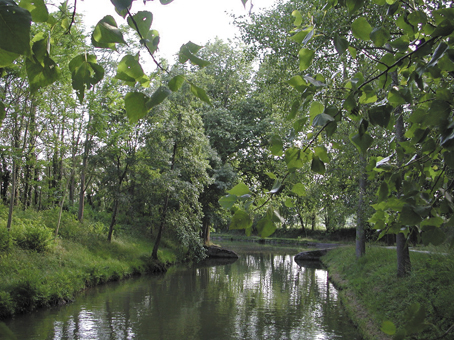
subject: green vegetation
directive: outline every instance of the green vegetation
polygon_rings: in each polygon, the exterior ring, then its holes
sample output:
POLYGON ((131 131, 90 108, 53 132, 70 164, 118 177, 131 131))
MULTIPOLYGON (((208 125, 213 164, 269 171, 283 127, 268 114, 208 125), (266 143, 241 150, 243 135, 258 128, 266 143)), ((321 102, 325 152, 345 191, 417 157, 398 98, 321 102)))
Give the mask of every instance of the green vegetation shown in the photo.
POLYGON ((365 339, 389 339, 378 329, 383 328, 389 332, 389 320, 396 325, 400 338, 396 335, 395 339, 402 339, 404 330, 413 339, 439 339, 454 325, 454 253, 444 247, 431 249, 431 253, 410 252, 412 263, 412 273, 404 278, 398 278, 395 274, 396 253, 391 249, 372 246, 367 248, 367 255, 356 261, 353 247, 343 247, 332 250, 323 257, 323 262, 328 268, 331 279, 339 290, 341 296, 352 319, 364 335, 365 339))
POLYGON ((115 280, 119 280, 135 275, 165 270, 168 265, 182 260, 186 254, 167 238, 163 240, 163 246, 158 253, 158 261, 151 260, 152 240, 129 236, 125 234, 114 238, 110 243, 104 238, 107 226, 100 222, 91 222, 87 219, 83 225, 78 223, 72 215, 66 212, 62 216, 67 221, 73 221, 62 226, 62 235, 71 235, 65 238, 59 237, 54 239, 53 211, 35 212, 19 212, 15 213, 15 219, 10 233, 0 233, 0 239, 3 249, 0 255, 0 318, 31 311, 39 307, 68 302, 74 299, 76 294, 87 287, 115 280))
MULTIPOLYGON (((359 270, 374 260, 367 255, 365 240, 379 238, 396 245, 396 258, 390 256, 380 270, 399 276, 390 286, 404 287, 413 275, 409 243, 454 246, 454 43, 454 10, 452 0, 397 0, 279 0, 267 11, 234 19, 240 29, 242 45, 214 40, 203 47, 190 42, 182 46, 175 63, 158 59, 159 32, 152 28, 153 16, 149 11, 134 12, 134 0, 111 0, 118 16, 104 16, 90 34, 85 31, 70 0, 63 2, 51 13, 45 0, 0 0, 0 198, 1 202, 0 249, 4 264, 24 255, 59 257, 75 242, 95 253, 103 246, 89 246, 106 238, 113 250, 122 237, 153 241, 152 258, 175 259, 163 250, 169 241, 191 259, 204 257, 203 244, 210 244, 210 231, 240 230, 265 238, 286 229, 299 229, 304 238, 322 228, 328 235, 350 226, 356 227, 356 262, 344 270, 359 270), (144 53, 153 58, 155 68, 151 71, 142 67, 144 53)), ((405 337, 401 321, 392 319, 382 329, 398 339, 405 337)), ((108 264, 105 274, 93 274, 92 283, 118 276, 118 265, 108 264)), ((421 321, 425 310, 439 310, 425 300, 410 310, 421 321)), ((429 274, 420 279, 432 287, 434 299, 444 299, 429 274)), ((396 295, 395 309, 405 314, 404 300, 396 295)), ((49 294, 34 288, 24 288, 52 300, 49 294)), ((173 0, 160 0, 160 5, 169 5, 173 0)), ((444 270, 440 280, 451 280, 444 270)), ((9 297, 1 295, 5 305, 9 306, 9 297)), ((442 322, 434 321, 437 327, 446 327, 442 322)), ((446 262, 434 257, 433 263, 446 262)), ((11 308, 20 312, 26 307, 11 308)))

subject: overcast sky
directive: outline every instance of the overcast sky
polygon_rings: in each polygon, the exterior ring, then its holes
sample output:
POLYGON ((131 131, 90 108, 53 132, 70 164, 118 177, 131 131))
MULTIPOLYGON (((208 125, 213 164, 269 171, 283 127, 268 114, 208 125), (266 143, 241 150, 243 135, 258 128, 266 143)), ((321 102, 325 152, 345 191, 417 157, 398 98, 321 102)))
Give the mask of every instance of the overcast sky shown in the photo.
MULTIPOLYGON (((234 37, 237 31, 231 23, 232 19, 229 14, 234 13, 238 15, 247 15, 249 10, 249 4, 244 8, 241 0, 176 0, 165 6, 160 4, 159 0, 147 1, 146 5, 141 1, 134 1, 131 12, 135 13, 141 10, 146 10, 153 13, 152 29, 158 30, 161 38, 159 47, 160 51, 159 55, 169 59, 178 52, 181 45, 190 41, 202 45, 209 40, 213 40, 217 36, 225 40, 234 37)), ((83 14, 85 25, 90 28, 106 15, 113 15, 118 25, 126 23, 124 19, 117 15, 110 0, 78 0, 77 5, 77 12, 83 14)), ((253 12, 272 6, 275 0, 253 0, 253 12)))

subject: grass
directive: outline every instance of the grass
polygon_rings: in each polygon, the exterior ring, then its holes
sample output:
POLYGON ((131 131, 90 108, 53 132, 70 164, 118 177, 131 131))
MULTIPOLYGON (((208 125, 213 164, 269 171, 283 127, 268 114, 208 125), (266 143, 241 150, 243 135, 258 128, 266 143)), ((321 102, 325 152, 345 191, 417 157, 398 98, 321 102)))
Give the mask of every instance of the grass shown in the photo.
MULTIPOLYGON (((89 221, 81 226, 71 215, 65 216, 67 224, 62 225, 62 230, 67 234, 54 240, 53 224, 53 211, 38 213, 34 211, 17 212, 14 218, 13 228, 10 235, 4 232, 0 235, 1 246, 0 253, 0 319, 31 311, 41 307, 73 300, 76 294, 87 287, 140 274, 165 270, 168 264, 174 263, 183 256, 180 248, 164 238, 158 254, 158 261, 152 261, 151 256, 153 240, 146 238, 136 238, 125 235, 118 236, 110 243, 106 241, 106 227, 98 222, 94 224, 89 221)), ((4 211, 0 208, 0 228, 5 231, 4 211)))
POLYGON ((396 275, 396 254, 395 250, 373 247, 368 247, 365 256, 357 261, 355 257, 355 251, 353 247, 342 247, 331 251, 322 259, 329 271, 331 279, 339 289, 342 298, 352 319, 364 335, 365 339, 391 339, 379 330, 384 321, 391 321, 397 328, 398 332, 411 332, 420 328, 425 330, 411 335, 410 339, 435 339, 443 335, 454 323, 454 254, 445 249, 445 254, 436 253, 428 254, 411 252, 412 272, 408 277, 399 279, 396 275), (417 305, 422 307, 417 311, 417 305))

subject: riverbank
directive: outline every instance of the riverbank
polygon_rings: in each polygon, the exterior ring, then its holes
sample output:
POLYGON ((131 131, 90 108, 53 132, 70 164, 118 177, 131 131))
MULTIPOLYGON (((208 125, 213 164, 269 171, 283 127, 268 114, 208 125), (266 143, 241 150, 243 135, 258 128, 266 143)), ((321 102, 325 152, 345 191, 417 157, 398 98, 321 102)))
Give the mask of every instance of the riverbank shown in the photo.
POLYGON ((430 254, 411 252, 412 272, 408 277, 399 279, 396 275, 396 252, 392 250, 378 247, 368 247, 363 258, 356 260, 354 247, 347 247, 335 248, 322 258, 323 263, 327 266, 330 278, 339 291, 340 296, 351 318, 363 335, 365 340, 385 340, 393 338, 380 330, 384 322, 389 333, 394 332, 389 320, 397 327, 397 332, 407 332, 422 331, 411 335, 411 339, 449 339, 453 333, 445 334, 454 323, 454 255, 452 251, 447 254, 431 253, 430 254))
POLYGON ((177 255, 170 249, 163 248, 158 255, 160 261, 153 261, 150 256, 153 245, 150 240, 125 237, 118 237, 109 244, 104 237, 93 235, 88 235, 77 240, 58 239, 52 251, 40 252, 13 247, 9 250, 8 254, 2 254, 0 261, 0 314, 0 320, 14 315, 33 311, 40 307, 66 303, 73 300, 76 294, 88 287, 111 281, 120 280, 135 275, 166 270, 166 266, 177 260, 177 255))

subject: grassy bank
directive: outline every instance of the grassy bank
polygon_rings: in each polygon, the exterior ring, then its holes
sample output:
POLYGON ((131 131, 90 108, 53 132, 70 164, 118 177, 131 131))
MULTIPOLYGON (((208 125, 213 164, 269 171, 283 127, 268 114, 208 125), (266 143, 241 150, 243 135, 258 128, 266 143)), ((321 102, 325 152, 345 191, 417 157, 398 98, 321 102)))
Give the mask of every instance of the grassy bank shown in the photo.
POLYGON ((0 278, 0 320, 13 315, 32 311, 40 307, 63 303, 71 301, 77 293, 86 288, 109 281, 120 280, 135 275, 164 270, 167 265, 180 259, 183 255, 171 241, 163 239, 158 255, 159 261, 153 261, 150 257, 154 242, 148 238, 138 236, 134 237, 127 233, 117 235, 111 243, 106 241, 107 229, 106 225, 100 221, 88 220, 82 224, 76 221, 74 215, 63 213, 59 236, 55 239, 56 215, 57 211, 45 211, 39 213, 35 211, 15 212, 12 230, 8 232, 5 226, 5 211, 0 208, 0 278))
MULTIPOLYGON (((162 264, 151 261, 150 256, 152 243, 144 241, 124 238, 115 240, 110 244, 97 236, 76 242, 67 240, 60 240, 53 251, 40 253, 35 251, 13 248, 7 256, 3 255, 0 261, 0 275, 2 279, 0 283, 0 319, 17 314, 31 311, 42 306, 64 303, 73 299, 76 294, 87 287, 114 280, 120 280, 133 275, 162 270, 162 264)), ((161 253, 162 261, 171 261, 177 259, 169 250, 165 250, 161 253)))
MULTIPOLYGON (((454 255, 452 251, 446 254, 430 254, 411 252, 412 272, 409 277, 399 279, 396 275, 396 250, 377 247, 368 247, 366 256, 359 260, 355 259, 355 251, 353 247, 343 247, 330 251, 322 260, 328 268, 331 279, 339 289, 340 295, 352 319, 364 335, 364 339, 391 339, 392 337, 385 334, 380 329, 385 321, 391 321, 397 328, 397 332, 407 332, 407 339, 452 339, 454 332, 445 334, 454 323, 454 255)), ((393 332, 393 326, 386 322, 388 331, 393 332)))

